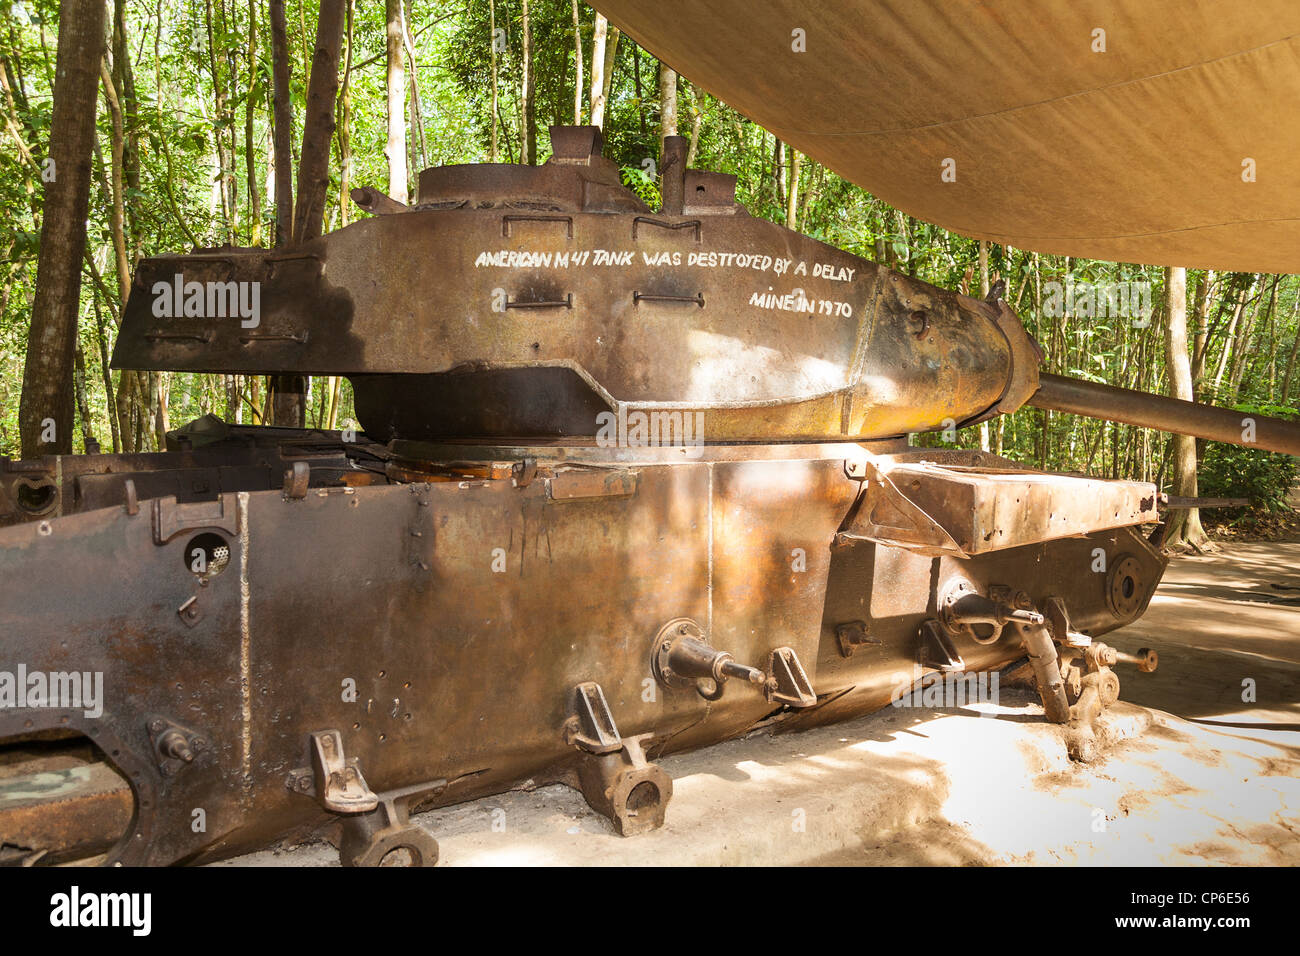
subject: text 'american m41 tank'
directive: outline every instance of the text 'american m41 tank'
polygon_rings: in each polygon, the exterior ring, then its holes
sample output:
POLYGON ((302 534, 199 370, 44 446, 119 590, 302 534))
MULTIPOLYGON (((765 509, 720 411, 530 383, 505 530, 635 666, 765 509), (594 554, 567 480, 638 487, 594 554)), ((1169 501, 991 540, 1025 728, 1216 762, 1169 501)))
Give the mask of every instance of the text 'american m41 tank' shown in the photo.
MULTIPOLYGON (((104 758, 94 784, 61 793, 59 818, 35 804, 0 804, 0 839, 12 859, 52 862, 102 851, 106 863, 204 862, 324 826, 348 863, 436 863, 437 843, 408 814, 534 782, 570 782, 625 835, 662 825, 673 785, 655 758, 766 727, 793 729, 870 713, 925 679, 969 680, 1026 656, 1046 712, 1081 760, 1094 755, 1093 720, 1119 693, 1114 664, 1154 668, 1154 654, 1124 655, 1097 639, 1143 613, 1165 565, 1140 526, 1159 521, 1153 485, 1042 473, 982 452, 909 448, 906 434, 974 423, 1033 403, 1164 427, 1231 441, 1232 413, 1039 375, 1040 351, 997 292, 984 301, 937 288, 748 215, 735 201, 732 176, 684 169, 684 141, 668 139, 662 209, 654 213, 622 186, 594 127, 556 127, 545 166, 474 165, 425 170, 412 208, 365 189, 353 195, 374 217, 286 250, 218 248, 140 263, 113 358, 117 368, 248 374, 347 375, 364 434, 236 426, 208 418, 172 433, 162 454, 66 456, 0 464, 0 614, 6 622, 5 655, 24 675, 0 686, 0 739, 11 753, 47 767, 77 740, 104 758)), ((1296 426, 1260 419, 1259 446, 1299 450, 1296 426)))

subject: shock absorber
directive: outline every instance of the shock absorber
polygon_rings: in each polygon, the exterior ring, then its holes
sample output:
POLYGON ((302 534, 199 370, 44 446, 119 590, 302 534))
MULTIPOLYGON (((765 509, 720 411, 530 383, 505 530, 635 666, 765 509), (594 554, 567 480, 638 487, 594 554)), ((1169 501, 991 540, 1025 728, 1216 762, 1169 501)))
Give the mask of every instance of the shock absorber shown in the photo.
POLYGON ((946 628, 955 633, 964 634, 980 644, 990 644, 999 640, 1008 624, 1020 628, 1022 640, 1032 666, 1047 719, 1055 723, 1066 723, 1070 718, 1070 710, 1052 631, 1045 616, 1037 610, 1024 592, 1002 587, 991 588, 989 596, 979 593, 968 581, 957 581, 946 590, 940 601, 940 616, 946 628), (976 630, 977 626, 988 629, 986 634, 976 630))
POLYGON ((1066 723, 1070 718, 1070 710, 1053 637, 1044 621, 1037 624, 1022 624, 1023 642, 1036 678, 1037 685, 1047 719, 1054 723, 1066 723))

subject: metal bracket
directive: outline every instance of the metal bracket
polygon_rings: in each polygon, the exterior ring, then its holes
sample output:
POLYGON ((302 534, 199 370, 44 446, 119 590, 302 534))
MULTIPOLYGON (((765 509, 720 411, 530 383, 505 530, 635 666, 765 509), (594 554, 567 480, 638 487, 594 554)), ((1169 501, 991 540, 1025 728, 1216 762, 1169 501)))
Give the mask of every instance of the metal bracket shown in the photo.
POLYGON ((291 468, 284 471, 283 494, 286 499, 300 500, 306 497, 310 482, 310 465, 304 461, 294 461, 291 468))
POLYGON ((878 646, 884 644, 880 639, 872 637, 869 632, 869 626, 866 622, 859 620, 842 623, 836 626, 836 635, 841 655, 846 658, 851 657, 857 648, 865 646, 878 646))
POLYGON ((503 306, 507 309, 531 309, 561 307, 573 309, 573 293, 569 292, 563 300, 512 301, 507 297, 503 306))
POLYGON ((779 647, 770 653, 768 671, 769 676, 765 686, 765 695, 769 702, 786 704, 799 709, 816 705, 816 697, 809 680, 794 650, 789 647, 779 647))
POLYGON ((590 754, 608 754, 622 749, 623 743, 601 686, 595 682, 585 682, 574 686, 574 714, 566 721, 565 736, 568 743, 590 754))
POLYGON ((179 619, 188 627, 193 627, 199 623, 203 618, 203 613, 202 609, 198 603, 198 595, 193 595, 178 607, 177 612, 179 619))
POLYGON ((527 222, 548 223, 552 222, 561 223, 565 225, 566 238, 570 239, 574 238, 574 230, 573 217, 566 215, 519 214, 510 214, 502 217, 502 235, 506 238, 512 238, 512 227, 513 223, 527 222))
POLYGON ((164 776, 174 775, 195 760, 197 756, 208 748, 208 741, 203 734, 160 715, 150 715, 146 721, 152 750, 159 764, 159 768, 164 776))
POLYGON ((696 219, 677 222, 672 222, 639 215, 633 219, 632 228, 632 240, 638 239, 638 227, 643 224, 649 226, 653 226, 670 231, 691 229, 695 232, 693 237, 696 242, 702 241, 702 220, 696 219))
POLYGON ((527 487, 535 478, 538 470, 536 459, 530 458, 526 458, 512 464, 511 473, 515 486, 520 488, 527 487))
POLYGON ((290 772, 286 780, 286 787, 293 791, 317 799, 325 809, 338 813, 353 814, 374 810, 379 804, 379 798, 367 785, 362 775, 356 758, 345 758, 341 734, 338 730, 317 731, 310 735, 311 767, 296 769, 290 772))
MULTIPOLYGON (((855 459, 849 458, 844 460, 844 470, 846 477, 856 480, 861 481, 869 480, 871 476, 868 471, 869 462, 864 459, 855 459)), ((873 473, 876 469, 872 468, 873 473)))
POLYGON ((579 787, 589 805, 610 820, 620 835, 631 836, 663 826, 667 804, 672 797, 673 787, 671 777, 658 765, 650 762, 645 755, 644 744, 655 735, 648 733, 622 739, 620 749, 612 753, 586 755, 578 767, 579 787))
POLYGON ((597 682, 584 682, 573 687, 572 712, 563 726, 566 743, 584 752, 577 769, 578 787, 591 807, 609 819, 620 835, 629 836, 662 826, 668 802, 672 794, 672 780, 664 770, 646 758, 643 744, 655 735, 648 733, 628 738, 621 738, 602 689, 597 682))
POLYGON ((702 292, 692 296, 688 296, 665 294, 651 294, 634 291, 633 296, 634 306, 643 301, 654 301, 693 304, 701 308, 705 306, 704 296, 702 292))
POLYGON ((1072 630, 1067 610, 1061 598, 1053 596, 1047 598, 1043 605, 1043 613, 1046 619, 1053 637, 1057 641, 1066 646, 1074 648, 1086 648, 1090 646, 1093 639, 1088 635, 1072 630))
POLYGON ((439 845, 432 835, 409 819, 410 807, 428 796, 444 791, 448 784, 444 778, 435 781, 386 792, 376 798, 377 806, 371 811, 349 816, 344 822, 339 849, 340 861, 344 866, 369 867, 382 866, 429 867, 436 865, 440 855, 439 845))
POLYGON ((236 508, 226 508, 226 498, 234 495, 222 495, 212 501, 203 501, 179 503, 175 497, 157 498, 152 500, 153 535, 154 543, 162 546, 174 537, 187 531, 203 528, 211 528, 225 531, 233 536, 238 536, 239 530, 236 508))
POLYGON ((942 672, 963 672, 967 667, 945 629, 939 621, 930 618, 921 624, 919 632, 919 649, 918 660, 921 666, 936 669, 942 672))
POLYGON ((636 494, 639 482, 639 473, 633 470, 602 468, 570 469, 544 479, 548 500, 556 502, 603 497, 628 497, 636 494))

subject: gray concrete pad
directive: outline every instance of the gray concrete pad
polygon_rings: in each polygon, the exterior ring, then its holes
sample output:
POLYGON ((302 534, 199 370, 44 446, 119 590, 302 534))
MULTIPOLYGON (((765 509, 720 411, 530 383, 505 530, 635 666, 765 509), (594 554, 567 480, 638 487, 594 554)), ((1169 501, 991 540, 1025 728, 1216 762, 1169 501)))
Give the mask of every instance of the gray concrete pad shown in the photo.
MULTIPOLYGON (((1154 676, 1121 668, 1122 700, 1105 718, 1109 743, 1100 761, 1084 766, 1067 759, 1060 728, 1045 724, 1036 694, 1004 686, 998 703, 939 709, 894 707, 855 721, 795 734, 761 734, 661 760, 676 788, 663 829, 631 839, 619 838, 575 791, 556 786, 514 792, 420 815, 415 820, 438 837, 445 865, 659 865, 1082 864, 1087 865, 1300 864, 1300 543, 1233 543, 1217 556, 1175 558, 1148 613, 1140 622, 1105 638, 1125 651, 1154 647, 1162 663, 1154 676)), ((335 850, 320 843, 247 855, 222 865, 338 865, 335 850)))

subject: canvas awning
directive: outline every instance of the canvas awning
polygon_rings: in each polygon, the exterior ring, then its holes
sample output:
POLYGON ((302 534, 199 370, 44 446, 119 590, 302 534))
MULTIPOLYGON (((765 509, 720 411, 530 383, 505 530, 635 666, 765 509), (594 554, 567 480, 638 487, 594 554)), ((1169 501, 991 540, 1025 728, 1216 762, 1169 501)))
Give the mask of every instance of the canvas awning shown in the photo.
POLYGON ((909 214, 959 233, 1036 251, 1118 261, 1247 271, 1300 272, 1300 1, 1261 0, 1242 6, 1218 0, 982 0, 593 0, 615 25, 683 75, 826 166, 909 214), (955 168, 955 181, 944 182, 945 159, 955 168), (1242 178, 1252 160, 1255 182, 1242 178), (801 29, 805 52, 795 51, 801 29))

